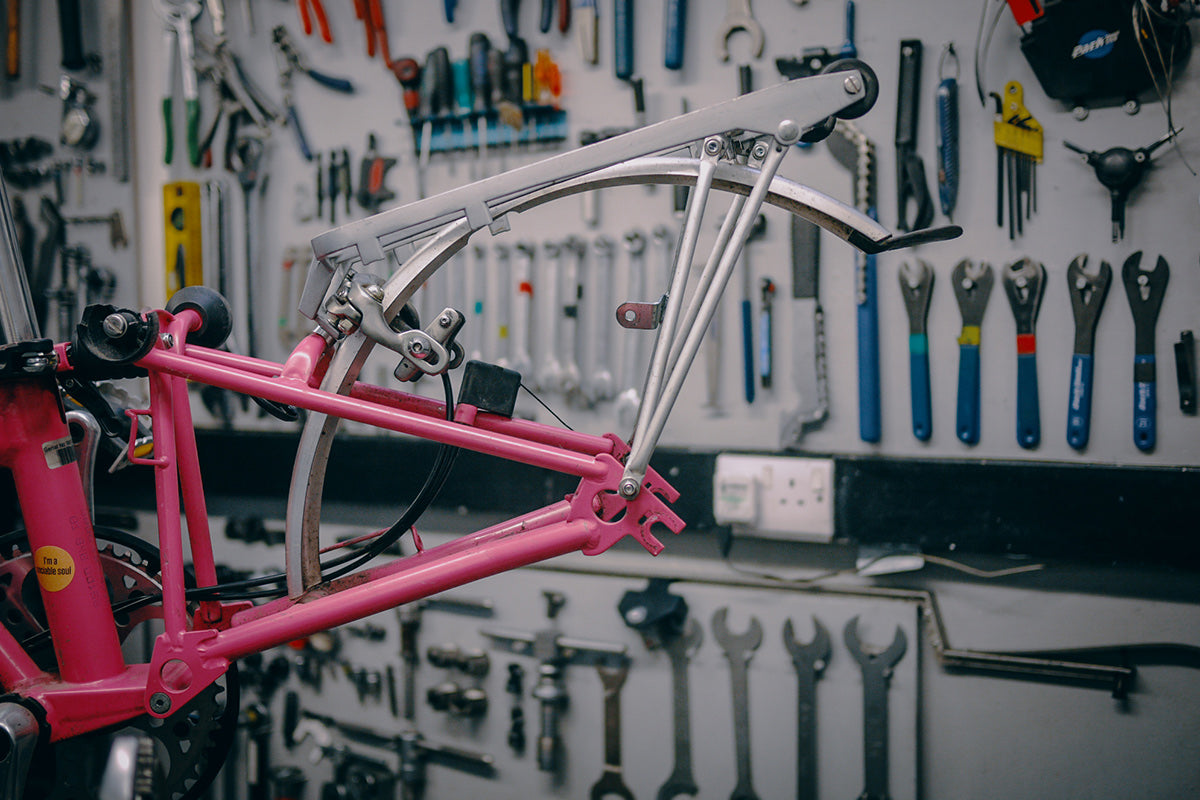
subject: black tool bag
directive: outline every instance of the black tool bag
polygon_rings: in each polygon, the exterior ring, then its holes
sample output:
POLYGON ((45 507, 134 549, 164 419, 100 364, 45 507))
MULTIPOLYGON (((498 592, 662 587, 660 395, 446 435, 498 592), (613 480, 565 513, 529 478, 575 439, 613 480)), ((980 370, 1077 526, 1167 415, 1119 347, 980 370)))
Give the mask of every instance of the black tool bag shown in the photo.
MULTIPOLYGON (((1133 27, 1133 10, 1136 0, 1044 0, 1041 13, 1025 26, 1020 45, 1043 89, 1049 97, 1078 106, 1100 106, 1134 100, 1143 92, 1153 87, 1156 76, 1162 84, 1163 65, 1181 67, 1191 51, 1191 37, 1186 22, 1156 14, 1142 16, 1147 62, 1138 46, 1133 27)), ((1008 0, 1018 20, 1022 18, 1015 5, 1038 4, 1032 0, 1008 0)))

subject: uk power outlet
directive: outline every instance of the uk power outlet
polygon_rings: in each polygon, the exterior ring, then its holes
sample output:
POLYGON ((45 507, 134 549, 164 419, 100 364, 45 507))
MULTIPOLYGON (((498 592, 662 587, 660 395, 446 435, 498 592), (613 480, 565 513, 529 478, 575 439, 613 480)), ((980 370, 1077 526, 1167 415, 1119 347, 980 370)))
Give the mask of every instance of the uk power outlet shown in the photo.
POLYGON ((718 524, 733 524, 758 536, 791 540, 830 542, 834 534, 833 495, 834 464, 831 459, 721 454, 717 457, 714 478, 714 515, 718 524))

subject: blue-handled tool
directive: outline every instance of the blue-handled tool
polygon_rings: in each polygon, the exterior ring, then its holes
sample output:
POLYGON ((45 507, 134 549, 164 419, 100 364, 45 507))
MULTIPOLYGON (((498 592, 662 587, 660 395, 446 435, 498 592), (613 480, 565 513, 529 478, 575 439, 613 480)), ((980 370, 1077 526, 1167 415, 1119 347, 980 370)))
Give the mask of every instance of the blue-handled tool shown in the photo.
POLYGON ((1078 451, 1084 449, 1089 441, 1095 330, 1112 278, 1112 270, 1107 262, 1102 261, 1097 274, 1093 275, 1086 272, 1088 257, 1082 254, 1073 259, 1067 270, 1067 282, 1075 323, 1075 335, 1072 361, 1066 438, 1070 446, 1078 451))
POLYGON ((1018 366, 1016 436, 1021 448, 1032 449, 1040 444, 1040 417, 1036 360, 1036 321, 1045 287, 1045 271, 1042 265, 1027 257, 1005 267, 1003 277, 1004 287, 1015 319, 1018 366))
POLYGON ((457 0, 444 0, 443 4, 445 17, 447 23, 452 25, 455 21, 455 16, 457 5, 457 0))
POLYGON ((510 40, 519 36, 518 23, 520 9, 520 0, 500 0, 500 7, 502 23, 505 31, 510 40))
MULTIPOLYGON (((865 442, 876 443, 881 440, 882 431, 881 410, 881 388, 879 352, 878 307, 876 256, 856 253, 856 312, 859 400, 859 418, 860 438, 865 442)), ((876 208, 872 207, 867 212, 873 219, 877 218, 876 208)))
POLYGON ((953 42, 946 44, 939 60, 939 83, 936 93, 936 143, 938 159, 937 168, 937 179, 941 211, 950 220, 957 201, 959 175, 959 138, 958 79, 959 65, 953 42))
POLYGON ((665 20, 664 67, 670 70, 681 70, 684 60, 686 23, 688 0, 665 0, 665 20))
POLYGON ((618 79, 627 81, 632 78, 634 71, 634 5, 633 0, 614 0, 614 69, 615 75, 618 79))
POLYGON ((934 271, 927 261, 918 259, 915 268, 908 262, 902 263, 899 274, 899 282, 909 321, 909 341, 912 423, 914 436, 921 441, 928 441, 932 433, 932 419, 930 377, 927 328, 927 318, 934 280, 934 271))
POLYGON ((980 382, 980 364, 981 326, 994 280, 992 268, 986 263, 977 264, 965 258, 955 266, 952 272, 952 285, 962 318, 962 328, 958 340, 960 352, 957 399, 956 434, 965 444, 974 445, 980 440, 981 395, 980 382))
POLYGON ((1122 279, 1135 323, 1134 398, 1134 441, 1139 450, 1147 452, 1153 449, 1156 443, 1156 388, 1155 331, 1157 319, 1169 277, 1169 268, 1164 258, 1160 255, 1151 271, 1141 268, 1142 251, 1137 251, 1127 258, 1122 267, 1122 279))

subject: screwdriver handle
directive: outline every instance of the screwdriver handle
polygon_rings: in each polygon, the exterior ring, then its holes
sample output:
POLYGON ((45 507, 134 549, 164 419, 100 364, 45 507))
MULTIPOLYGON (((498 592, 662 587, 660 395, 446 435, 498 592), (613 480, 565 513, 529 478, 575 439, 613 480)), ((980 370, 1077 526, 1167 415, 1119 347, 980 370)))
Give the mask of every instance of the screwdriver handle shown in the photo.
POLYGON ((912 426, 914 435, 919 441, 929 441, 932 431, 932 421, 930 375, 927 333, 910 334, 909 340, 912 426))
POLYGON ((500 0, 501 15, 504 29, 507 35, 510 39, 518 36, 518 17, 520 0, 500 0))
POLYGON ((185 99, 186 142, 190 164, 195 167, 200 166, 202 154, 201 152, 199 132, 200 114, 199 100, 195 98, 185 99))
POLYGON ((744 376, 744 390, 746 403, 750 404, 754 403, 757 378, 756 374, 755 353, 753 338, 753 312, 751 300, 747 297, 742 300, 741 306, 744 376))
POLYGON ((683 66, 685 46, 685 35, 687 11, 687 0, 666 0, 665 9, 665 24, 664 67, 670 70, 680 70, 683 66))
POLYGON ((1024 449, 1036 448, 1040 442, 1040 419, 1036 357, 1036 337, 1032 334, 1018 335, 1017 428, 1016 432, 1018 444, 1024 449))
POLYGON ((978 330, 976 327, 974 343, 966 342, 960 339, 960 354, 958 380, 956 432, 959 439, 966 444, 973 445, 978 443, 980 438, 980 348, 978 338, 978 330))
POLYGON ((161 105, 162 114, 164 125, 164 150, 163 163, 168 165, 172 163, 173 159, 174 145, 173 128, 173 100, 171 95, 167 95, 162 98, 161 105))
POLYGON ((80 0, 58 0, 57 4, 62 54, 61 66, 68 70, 82 70, 86 65, 82 34, 82 30, 80 0))
POLYGON ((631 79, 634 71, 634 15, 633 0, 614 0, 614 69, 615 75, 618 79, 627 81, 631 79))
POLYGON ((539 23, 539 31, 544 34, 549 32, 552 22, 554 6, 554 0, 541 0, 539 23))
POLYGON ((1156 398, 1155 355, 1135 355, 1134 410, 1134 441, 1138 449, 1144 452, 1150 452, 1156 445, 1156 398))
POLYGON ((1089 354, 1081 354, 1075 353, 1072 357, 1067 428, 1067 442, 1074 449, 1083 450, 1088 443, 1090 431, 1091 400, 1093 377, 1093 357, 1089 354))

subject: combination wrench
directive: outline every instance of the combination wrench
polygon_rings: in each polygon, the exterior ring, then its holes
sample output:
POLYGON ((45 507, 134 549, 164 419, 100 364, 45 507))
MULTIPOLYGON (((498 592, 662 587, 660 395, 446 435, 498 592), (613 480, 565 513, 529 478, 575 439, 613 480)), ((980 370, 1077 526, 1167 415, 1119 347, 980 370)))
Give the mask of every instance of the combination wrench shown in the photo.
POLYGON ((844 635, 846 647, 861 667, 864 691, 863 710, 865 786, 859 800, 888 800, 888 777, 889 773, 888 752, 888 719, 887 688, 895 666, 905 654, 907 642, 903 629, 898 626, 892 643, 885 649, 879 652, 864 650, 857 631, 858 617, 854 616, 846 625, 844 635))
MULTIPOLYGON (((622 325, 621 340, 622 346, 621 359, 621 390, 617 396, 615 404, 619 422, 623 430, 632 429, 641 401, 641 376, 643 367, 640 344, 645 335, 635 330, 625 330, 622 325)), ((626 233, 623 239, 623 245, 628 255, 626 291, 630 298, 642 298, 646 293, 646 275, 644 254, 646 247, 646 237, 641 231, 635 229, 626 233)))
POLYGON ((610 319, 608 312, 611 305, 611 286, 614 272, 615 242, 611 237, 601 235, 595 239, 592 246, 594 257, 589 267, 585 291, 587 295, 586 326, 589 375, 584 387, 589 402, 594 404, 613 398, 615 381, 610 362, 608 331, 605 323, 610 319))
POLYGON ((512 279, 509 289, 512 306, 510 330, 510 361, 509 368, 524 376, 530 373, 532 367, 531 334, 533 294, 533 278, 535 246, 528 242, 519 242, 515 247, 512 279))
POLYGON ((621 736, 620 691, 627 678, 630 658, 622 656, 607 662, 601 661, 596 666, 604 691, 604 743, 605 751, 603 773, 590 790, 590 800, 600 800, 606 797, 619 797, 625 800, 635 800, 633 795, 623 778, 621 756, 621 736))
POLYGON ((828 631, 814 615, 813 620, 815 631, 814 639, 805 645, 796 639, 792 620, 786 620, 783 630, 783 641, 791 656, 798 677, 797 800, 815 800, 817 796, 817 739, 816 684, 827 666, 831 650, 831 640, 828 631))
POLYGON ((665 643, 664 648, 671 662, 673 698, 674 732, 674 769, 658 791, 656 800, 671 800, 681 795, 696 796, 699 790, 692 771, 690 713, 690 696, 688 676, 689 657, 700 647, 703 637, 702 628, 695 619, 688 619, 682 632, 665 643))
POLYGON ((582 239, 572 236, 564 242, 563 248, 570 256, 564 260, 562 307, 563 320, 562 335, 559 341, 560 351, 559 361, 562 371, 558 388, 569 400, 577 398, 582 388, 582 372, 578 355, 579 323, 583 286, 580 280, 583 272, 586 255, 586 245, 582 239))
POLYGON ((559 278, 562 267, 564 246, 556 242, 547 241, 543 245, 544 265, 538 280, 541 301, 537 303, 538 310, 535 316, 542 356, 535 371, 534 382, 538 390, 556 390, 561 386, 563 371, 556 352, 558 340, 558 319, 561 309, 559 278))
POLYGON ((722 649, 729 663, 732 686, 735 745, 738 780, 729 800, 759 800, 752 785, 750 726, 748 686, 748 668, 749 662, 762 640, 762 628, 757 618, 751 616, 749 628, 742 634, 734 634, 726 626, 728 607, 723 607, 714 614, 712 625, 714 638, 722 649))
POLYGON ((755 58, 761 58, 765 41, 764 31, 761 25, 754 17, 751 8, 750 0, 727 0, 727 8, 725 17, 718 31, 715 51, 717 59, 724 64, 730 60, 728 40, 733 33, 744 30, 752 38, 751 51, 755 58))

